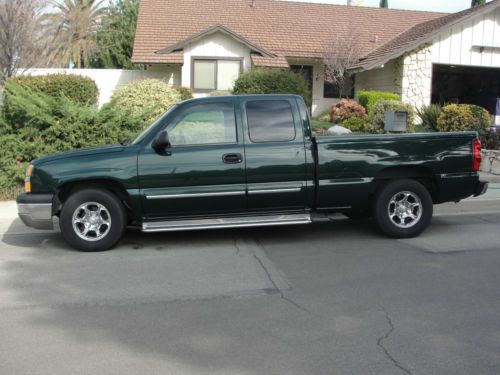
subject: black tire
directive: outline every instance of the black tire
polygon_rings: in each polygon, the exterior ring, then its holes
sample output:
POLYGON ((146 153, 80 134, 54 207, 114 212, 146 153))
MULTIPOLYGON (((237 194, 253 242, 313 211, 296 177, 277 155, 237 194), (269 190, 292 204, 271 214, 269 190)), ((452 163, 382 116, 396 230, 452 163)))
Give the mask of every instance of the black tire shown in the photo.
POLYGON ((385 234, 393 238, 409 238, 417 236, 423 232, 430 223, 433 213, 433 204, 431 196, 429 192, 422 184, 417 181, 409 179, 390 181, 382 187, 375 197, 373 215, 376 223, 385 234), (417 205, 421 206, 419 210, 417 205))
POLYGON ((83 189, 75 192, 65 201, 61 211, 59 223, 61 234, 68 244, 79 251, 92 252, 108 250, 115 246, 122 236, 124 232, 126 224, 126 212, 120 200, 111 192, 101 189, 83 189), (91 222, 96 228, 100 224, 99 229, 90 232, 84 236, 85 226, 84 222, 73 225, 73 219, 74 215, 80 216, 88 222, 87 216, 94 215, 92 218, 97 223, 91 222), (79 208, 81 213, 89 212, 89 215, 76 213, 79 208), (88 207, 91 209, 86 211, 82 207, 88 207), (101 221, 108 221, 109 225, 105 223, 101 223, 101 221), (101 234, 103 238, 99 238, 101 234), (79 231, 80 235, 76 232, 79 231))

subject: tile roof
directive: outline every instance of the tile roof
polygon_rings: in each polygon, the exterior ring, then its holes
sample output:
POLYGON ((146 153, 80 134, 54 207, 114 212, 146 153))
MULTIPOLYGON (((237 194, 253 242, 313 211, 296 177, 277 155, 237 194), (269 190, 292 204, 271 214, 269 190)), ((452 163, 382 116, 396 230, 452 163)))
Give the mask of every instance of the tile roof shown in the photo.
POLYGON ((255 54, 251 54, 252 63, 256 66, 264 67, 277 68, 289 68, 289 65, 287 59, 283 56, 269 57, 265 57, 255 54))
POLYGON ((493 9, 500 6, 500 0, 494 0, 484 5, 478 6, 456 13, 450 14, 418 24, 414 26, 400 35, 369 54, 352 68, 355 69, 368 70, 381 65, 408 52, 429 41, 438 33, 443 29, 451 26, 456 23, 461 22, 471 17, 476 17, 482 14, 490 12, 493 9))
MULTIPOLYGON (((133 55, 132 60, 136 63, 182 63, 182 53, 166 54, 155 54, 160 50, 174 45, 216 25, 222 25, 257 46, 278 56, 285 57, 324 57, 325 51, 331 44, 332 35, 348 36, 355 30, 359 41, 360 55, 364 56, 375 50, 417 24, 443 17, 443 13, 411 11, 378 8, 271 0, 255 0, 255 7, 250 0, 141 0, 133 55)), ((268 64, 283 64, 283 60, 274 62, 258 58, 253 60, 268 64)))

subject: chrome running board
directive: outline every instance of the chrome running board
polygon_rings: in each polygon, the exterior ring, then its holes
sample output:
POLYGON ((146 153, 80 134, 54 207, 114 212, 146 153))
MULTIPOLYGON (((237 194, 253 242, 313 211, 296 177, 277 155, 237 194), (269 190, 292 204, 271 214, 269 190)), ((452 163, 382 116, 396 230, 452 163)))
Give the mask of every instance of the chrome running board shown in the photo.
POLYGON ((255 216, 235 217, 204 219, 194 219, 159 221, 144 222, 142 225, 142 232, 148 232, 182 231, 193 230, 213 229, 226 228, 253 227, 281 225, 287 225, 306 224, 311 223, 311 216, 307 213, 301 214, 264 215, 255 216))

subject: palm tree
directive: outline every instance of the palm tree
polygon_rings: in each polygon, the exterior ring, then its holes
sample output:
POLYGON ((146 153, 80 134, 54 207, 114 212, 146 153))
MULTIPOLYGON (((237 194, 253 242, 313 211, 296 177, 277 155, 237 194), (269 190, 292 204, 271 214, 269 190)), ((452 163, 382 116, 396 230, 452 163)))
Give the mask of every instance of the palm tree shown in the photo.
POLYGON ((105 11, 104 0, 61 0, 57 1, 53 0, 51 4, 54 8, 56 12, 46 14, 44 18, 47 36, 52 39, 50 57, 54 63, 72 65, 76 64, 77 69, 89 65, 89 60, 92 52, 96 46, 95 35, 101 23, 101 19, 105 11))
POLYGON ((380 8, 388 8, 389 6, 388 2, 390 1, 387 0, 380 0, 380 8))

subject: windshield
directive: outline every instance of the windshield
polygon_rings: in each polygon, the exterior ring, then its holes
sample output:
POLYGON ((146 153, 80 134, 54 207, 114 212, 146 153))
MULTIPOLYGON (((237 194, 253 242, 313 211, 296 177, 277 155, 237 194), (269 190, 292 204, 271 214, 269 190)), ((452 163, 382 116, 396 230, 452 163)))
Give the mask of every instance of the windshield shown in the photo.
POLYGON ((157 125, 161 123, 166 116, 173 110, 177 107, 177 105, 173 105, 175 106, 170 107, 167 111, 157 118, 152 124, 142 131, 139 135, 132 143, 133 145, 141 143, 157 126, 157 125))

